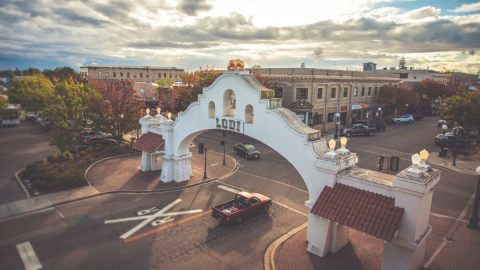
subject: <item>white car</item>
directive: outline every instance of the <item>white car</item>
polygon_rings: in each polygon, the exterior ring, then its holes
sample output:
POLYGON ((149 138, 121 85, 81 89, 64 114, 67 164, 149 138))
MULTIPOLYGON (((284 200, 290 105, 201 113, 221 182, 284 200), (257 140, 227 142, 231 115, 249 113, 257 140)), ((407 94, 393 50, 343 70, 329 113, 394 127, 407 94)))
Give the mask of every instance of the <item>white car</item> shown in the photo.
POLYGON ((6 119, 2 120, 1 125, 3 127, 14 127, 19 125, 20 123, 19 119, 17 118, 13 118, 9 119, 6 119))
POLYGON ((393 118, 392 121, 392 122, 397 124, 400 123, 410 123, 414 122, 414 117, 411 115, 404 115, 402 116, 393 118))

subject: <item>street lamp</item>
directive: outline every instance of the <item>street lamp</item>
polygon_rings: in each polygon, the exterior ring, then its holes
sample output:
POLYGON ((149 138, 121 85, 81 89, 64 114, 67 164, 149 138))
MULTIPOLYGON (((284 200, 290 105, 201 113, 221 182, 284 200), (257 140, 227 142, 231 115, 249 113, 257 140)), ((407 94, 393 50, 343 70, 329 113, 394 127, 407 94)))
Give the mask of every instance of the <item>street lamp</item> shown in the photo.
POLYGON ((474 205, 472 215, 469 221, 468 227, 472 228, 473 229, 477 229, 479 228, 478 221, 478 212, 480 201, 480 166, 478 167, 477 167, 475 173, 479 176, 477 180, 477 187, 475 197, 474 205))
POLYGON ((340 114, 338 111, 335 115, 336 120, 335 118, 336 123, 335 132, 334 139, 338 139, 338 132, 340 121, 340 114))
POLYGON ((227 132, 226 130, 222 130, 223 134, 222 133, 223 137, 223 140, 221 141, 221 145, 223 145, 223 165, 226 165, 226 144, 225 137, 227 136, 227 132))
POLYGON ((446 153, 444 147, 446 138, 445 137, 446 129, 447 131, 448 127, 446 124, 443 124, 442 127, 443 134, 441 142, 441 149, 439 153, 440 158, 441 157, 446 156, 446 153))

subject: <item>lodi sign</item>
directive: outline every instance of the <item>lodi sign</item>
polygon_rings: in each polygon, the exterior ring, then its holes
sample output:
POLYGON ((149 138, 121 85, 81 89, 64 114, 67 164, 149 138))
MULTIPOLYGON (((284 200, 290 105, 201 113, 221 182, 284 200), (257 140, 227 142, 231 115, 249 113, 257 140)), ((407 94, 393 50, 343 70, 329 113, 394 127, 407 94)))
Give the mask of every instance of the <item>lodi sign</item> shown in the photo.
POLYGON ((242 132, 243 131, 242 126, 243 128, 243 121, 234 119, 226 118, 216 118, 216 127, 222 129, 226 129, 238 132, 242 132))

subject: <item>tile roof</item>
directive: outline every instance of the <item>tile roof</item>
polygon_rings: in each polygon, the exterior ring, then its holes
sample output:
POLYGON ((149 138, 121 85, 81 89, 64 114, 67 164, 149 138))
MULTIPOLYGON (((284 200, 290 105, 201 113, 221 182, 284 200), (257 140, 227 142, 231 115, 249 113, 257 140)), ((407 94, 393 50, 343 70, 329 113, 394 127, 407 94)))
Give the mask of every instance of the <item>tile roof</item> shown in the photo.
POLYGON ((164 141, 162 136, 154 133, 148 132, 139 137, 133 144, 133 148, 139 150, 144 151, 150 153, 154 153, 159 147, 164 145, 164 141))
POLYGON ((333 188, 326 186, 321 193, 311 210, 311 213, 373 236, 388 241, 392 240, 399 225, 404 209, 394 206, 394 198, 363 190, 337 183, 333 188))

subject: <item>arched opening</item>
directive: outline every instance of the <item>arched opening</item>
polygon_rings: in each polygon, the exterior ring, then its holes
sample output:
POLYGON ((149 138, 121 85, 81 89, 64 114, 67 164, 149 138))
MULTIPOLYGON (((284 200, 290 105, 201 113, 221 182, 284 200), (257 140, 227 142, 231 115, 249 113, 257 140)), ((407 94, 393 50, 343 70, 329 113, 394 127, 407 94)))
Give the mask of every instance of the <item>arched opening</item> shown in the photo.
POLYGON ((233 90, 229 89, 224 92, 223 101, 223 114, 224 116, 235 117, 236 113, 236 96, 233 90))
POLYGON ((212 101, 210 101, 208 105, 208 117, 210 118, 214 118, 215 116, 215 103, 212 101))
POLYGON ((245 123, 253 123, 254 117, 254 109, 252 105, 248 104, 245 108, 245 123))

